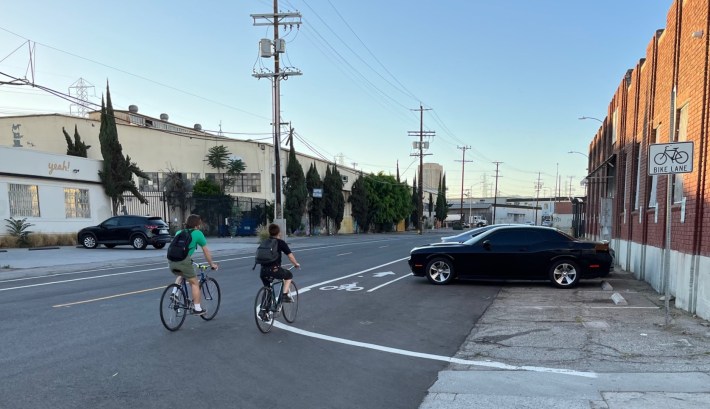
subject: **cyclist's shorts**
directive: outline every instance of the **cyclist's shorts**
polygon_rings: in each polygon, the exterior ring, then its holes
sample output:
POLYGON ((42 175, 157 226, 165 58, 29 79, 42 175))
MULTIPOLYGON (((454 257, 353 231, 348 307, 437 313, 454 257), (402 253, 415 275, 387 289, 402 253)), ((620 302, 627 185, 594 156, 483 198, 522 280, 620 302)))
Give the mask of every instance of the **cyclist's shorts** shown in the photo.
POLYGON ((169 261, 169 267, 171 272, 177 276, 181 276, 187 279, 191 278, 196 277, 196 273, 192 263, 192 259, 190 257, 186 257, 185 260, 179 261, 169 261))
POLYGON ((291 271, 280 267, 262 267, 261 269, 260 276, 264 285, 268 285, 268 281, 265 281, 264 278, 272 277, 274 278, 288 280, 293 278, 293 275, 291 271))

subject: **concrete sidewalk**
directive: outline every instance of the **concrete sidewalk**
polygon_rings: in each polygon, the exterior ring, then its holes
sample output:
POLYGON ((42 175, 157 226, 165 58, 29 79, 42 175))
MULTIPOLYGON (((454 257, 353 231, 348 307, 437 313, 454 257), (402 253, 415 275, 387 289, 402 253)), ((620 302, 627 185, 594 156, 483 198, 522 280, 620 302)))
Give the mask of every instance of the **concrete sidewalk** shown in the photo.
POLYGON ((584 281, 575 290, 559 290, 547 284, 510 283, 505 285, 494 302, 475 326, 455 357, 456 361, 438 375, 438 379, 431 387, 420 409, 487 408, 566 408, 622 409, 669 407, 676 409, 697 408, 710 408, 710 327, 708 322, 671 307, 671 325, 665 326, 665 309, 659 295, 647 283, 637 280, 628 272, 616 271, 603 281, 584 281))

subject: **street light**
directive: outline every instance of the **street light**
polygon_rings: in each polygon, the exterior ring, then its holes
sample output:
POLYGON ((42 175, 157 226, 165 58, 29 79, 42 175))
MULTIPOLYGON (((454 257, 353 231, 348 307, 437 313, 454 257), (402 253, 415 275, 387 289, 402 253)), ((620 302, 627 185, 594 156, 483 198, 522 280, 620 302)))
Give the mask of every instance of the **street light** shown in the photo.
POLYGON ((582 117, 577 118, 580 120, 584 120, 588 119, 595 120, 601 123, 605 122, 604 121, 600 119, 593 117, 582 116, 582 117))
POLYGON ((568 152, 569 154, 576 153, 584 156, 588 159, 589 158, 588 155, 578 151, 570 151, 568 152))

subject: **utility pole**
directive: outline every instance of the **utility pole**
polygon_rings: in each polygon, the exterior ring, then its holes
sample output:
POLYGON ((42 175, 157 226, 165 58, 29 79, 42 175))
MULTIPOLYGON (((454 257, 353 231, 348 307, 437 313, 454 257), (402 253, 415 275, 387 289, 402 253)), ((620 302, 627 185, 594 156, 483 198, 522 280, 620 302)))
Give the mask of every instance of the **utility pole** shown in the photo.
POLYGON ((432 154, 424 154, 423 151, 429 147, 429 142, 424 142, 424 137, 430 138, 434 136, 434 131, 423 131, 423 112, 431 109, 424 109, 420 103, 420 108, 412 110, 420 112, 420 127, 419 131, 408 131, 409 136, 419 136, 419 142, 414 142, 413 147, 416 151, 418 148, 419 153, 411 154, 409 156, 418 156, 420 162, 418 175, 419 181, 419 197, 417 201, 417 214, 418 218, 416 226, 419 234, 422 234, 423 230, 423 189, 424 185, 423 180, 423 156, 432 154))
POLYGON ((539 200, 539 193, 542 187, 542 184, 540 180, 541 172, 539 172, 537 181, 535 185, 536 194, 535 209, 535 219, 534 224, 537 225, 538 202, 539 200))
POLYGON ((462 176, 461 187, 460 210, 460 215, 461 219, 460 220, 463 225, 464 222, 463 198, 464 188, 464 183, 465 175, 464 171, 466 162, 473 162, 470 160, 465 160, 465 151, 472 148, 469 146, 457 146, 457 149, 462 149, 462 160, 459 162, 462 162, 462 176))
POLYGON ((569 194, 570 200, 572 197, 572 182, 574 178, 574 176, 569 176, 570 181, 569 184, 569 194))
POLYGON ((494 162, 493 162, 496 166, 495 182, 494 195, 493 210, 493 214, 491 222, 491 224, 495 224, 496 213, 497 199, 497 190, 499 174, 499 165, 503 163, 503 162, 496 161, 494 162))
POLYGON ((285 40, 279 38, 279 26, 300 27, 301 21, 301 14, 297 12, 279 13, 278 8, 278 0, 273 0, 273 13, 250 14, 254 21, 254 26, 266 26, 273 25, 274 36, 273 41, 265 38, 260 40, 260 54, 262 58, 274 57, 274 71, 262 70, 251 75, 257 78, 270 78, 272 82, 272 116, 273 138, 275 165, 274 176, 275 202, 274 215, 274 222, 280 226, 282 231, 286 234, 285 222, 283 214, 282 199, 280 153, 281 136, 280 131, 281 122, 280 111, 280 81, 294 75, 301 75, 300 70, 290 69, 281 70, 280 63, 280 54, 285 53, 285 40))

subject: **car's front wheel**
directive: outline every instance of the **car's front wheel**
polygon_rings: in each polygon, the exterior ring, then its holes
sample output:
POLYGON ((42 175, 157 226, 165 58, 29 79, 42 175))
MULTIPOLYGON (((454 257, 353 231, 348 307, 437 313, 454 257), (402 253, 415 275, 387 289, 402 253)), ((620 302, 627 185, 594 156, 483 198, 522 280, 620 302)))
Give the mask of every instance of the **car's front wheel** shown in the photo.
POLYGON ((89 249, 93 249, 97 247, 98 243, 96 237, 92 234, 87 234, 81 237, 81 243, 85 248, 89 249))
POLYGON ((152 245, 154 246, 153 247, 157 249, 161 249, 165 247, 165 243, 156 243, 152 245))
POLYGON ((143 236, 139 234, 132 237, 131 242, 132 246, 136 249, 142 250, 146 248, 147 246, 147 239, 143 236))
POLYGON ((554 285, 559 288, 573 288, 578 284, 580 276, 580 271, 578 266, 575 262, 568 260, 559 260, 552 263, 549 270, 549 277, 553 284, 554 285))
POLYGON ((441 285, 450 283, 454 277, 454 268, 452 262, 446 258, 441 257, 430 260, 426 267, 426 277, 432 284, 441 285))

